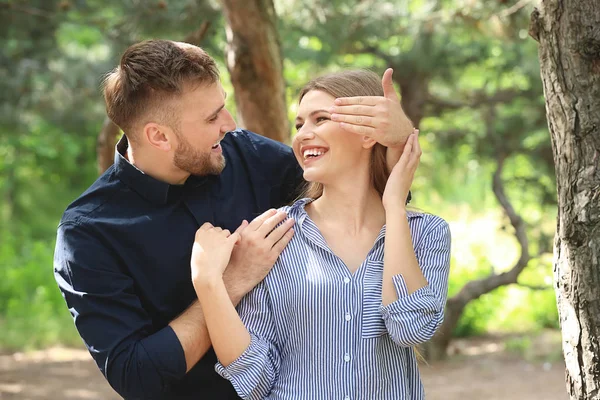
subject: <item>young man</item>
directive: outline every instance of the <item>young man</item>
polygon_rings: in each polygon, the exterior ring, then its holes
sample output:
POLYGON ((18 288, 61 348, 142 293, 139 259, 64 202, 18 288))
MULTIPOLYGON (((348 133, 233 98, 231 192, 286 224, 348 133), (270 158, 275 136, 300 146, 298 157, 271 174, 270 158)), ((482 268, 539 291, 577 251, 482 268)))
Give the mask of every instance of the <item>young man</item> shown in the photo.
POLYGON ((114 164, 79 198, 68 207, 59 225, 54 264, 55 276, 80 334, 94 359, 111 386, 125 399, 232 399, 237 397, 229 382, 219 377, 214 370, 216 360, 191 281, 190 258, 196 230, 206 222, 230 230, 243 229, 243 236, 228 267, 227 278, 229 293, 234 303, 265 277, 291 236, 292 220, 273 230, 286 216, 269 210, 290 202, 302 180, 301 171, 290 149, 282 144, 244 130, 235 130, 235 123, 224 105, 225 97, 214 60, 200 48, 186 44, 158 40, 139 43, 126 50, 119 65, 105 80, 104 93, 108 115, 126 134, 118 144, 114 164))

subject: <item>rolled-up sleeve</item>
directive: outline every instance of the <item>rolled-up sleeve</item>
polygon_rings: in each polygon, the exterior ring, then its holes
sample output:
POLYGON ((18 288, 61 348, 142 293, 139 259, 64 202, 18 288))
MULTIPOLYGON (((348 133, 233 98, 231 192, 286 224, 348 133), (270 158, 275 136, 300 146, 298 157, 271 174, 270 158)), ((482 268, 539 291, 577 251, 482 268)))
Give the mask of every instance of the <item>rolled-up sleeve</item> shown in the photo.
POLYGON ((59 288, 74 319, 75 326, 96 363, 114 390, 127 399, 167 399, 170 385, 183 377, 186 372, 186 363, 183 349, 173 330, 168 326, 156 331, 136 294, 134 282, 123 269, 122 262, 92 229, 77 223, 64 223, 59 226, 54 259, 54 275, 59 288))
POLYGON ((251 336, 251 343, 242 355, 226 367, 217 362, 216 370, 219 374, 230 381, 238 394, 241 398, 256 400, 265 398, 270 392, 274 383, 277 379, 280 365, 280 354, 276 345, 276 331, 272 315, 271 304, 264 281, 242 299, 238 307, 238 312, 251 336))
POLYGON ((448 279, 450 263, 450 252, 451 238, 449 226, 442 218, 430 216, 431 220, 426 224, 427 230, 415 250, 416 257, 428 284, 409 295, 403 276, 398 274, 392 278, 398 296, 398 300, 385 306, 381 305, 380 310, 388 332, 395 343, 402 346, 414 346, 429 340, 434 334, 443 321, 448 288, 448 279))

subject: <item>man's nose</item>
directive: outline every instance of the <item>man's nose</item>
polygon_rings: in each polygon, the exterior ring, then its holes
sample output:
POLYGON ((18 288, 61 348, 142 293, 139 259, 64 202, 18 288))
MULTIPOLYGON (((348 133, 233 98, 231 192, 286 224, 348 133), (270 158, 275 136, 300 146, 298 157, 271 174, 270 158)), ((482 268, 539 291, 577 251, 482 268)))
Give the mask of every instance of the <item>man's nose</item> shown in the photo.
POLYGON ((224 124, 221 126, 221 130, 223 133, 235 130, 236 128, 236 123, 231 114, 228 110, 224 109, 223 111, 225 114, 224 118, 225 118, 224 124))

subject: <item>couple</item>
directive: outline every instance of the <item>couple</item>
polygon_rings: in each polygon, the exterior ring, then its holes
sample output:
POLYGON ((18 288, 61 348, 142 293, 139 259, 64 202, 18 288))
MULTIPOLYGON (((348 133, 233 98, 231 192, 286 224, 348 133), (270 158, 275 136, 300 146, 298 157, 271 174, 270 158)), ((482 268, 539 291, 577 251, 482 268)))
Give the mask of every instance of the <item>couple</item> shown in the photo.
POLYGON ((349 72, 322 77, 308 84, 301 96, 293 149, 236 127, 226 108, 214 61, 198 47, 167 41, 148 41, 133 46, 124 53, 119 67, 106 79, 105 96, 109 116, 127 133, 118 145, 114 165, 68 208, 59 226, 55 259, 55 276, 80 333, 97 364, 113 388, 127 399, 237 398, 236 393, 249 398, 424 398, 412 346, 430 338, 442 319, 446 293, 449 258, 449 233, 447 224, 435 216, 406 211, 405 205, 420 153, 416 135, 411 133, 391 84, 391 70, 384 75, 385 99, 378 79, 368 72, 349 72), (292 204, 303 175, 310 184, 302 199, 278 212, 270 209, 292 204), (233 388, 213 372, 218 357, 217 371, 233 383, 233 388))

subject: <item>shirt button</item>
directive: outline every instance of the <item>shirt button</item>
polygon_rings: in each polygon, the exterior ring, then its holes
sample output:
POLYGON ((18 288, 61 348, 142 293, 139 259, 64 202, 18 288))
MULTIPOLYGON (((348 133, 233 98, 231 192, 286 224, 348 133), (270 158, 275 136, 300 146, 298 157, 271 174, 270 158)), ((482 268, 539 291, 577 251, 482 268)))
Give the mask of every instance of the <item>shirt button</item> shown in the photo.
POLYGON ((345 362, 349 362, 350 360, 350 355, 346 353, 344 356, 344 360, 345 362))
POLYGON ((345 319, 346 321, 350 321, 351 320, 351 316, 350 313, 347 312, 345 315, 345 319))
POLYGON ((344 400, 350 400, 350 396, 348 395, 347 394, 344 398, 344 400))
POLYGON ((347 277, 344 278, 344 283, 348 284, 350 281, 351 280, 347 277))

